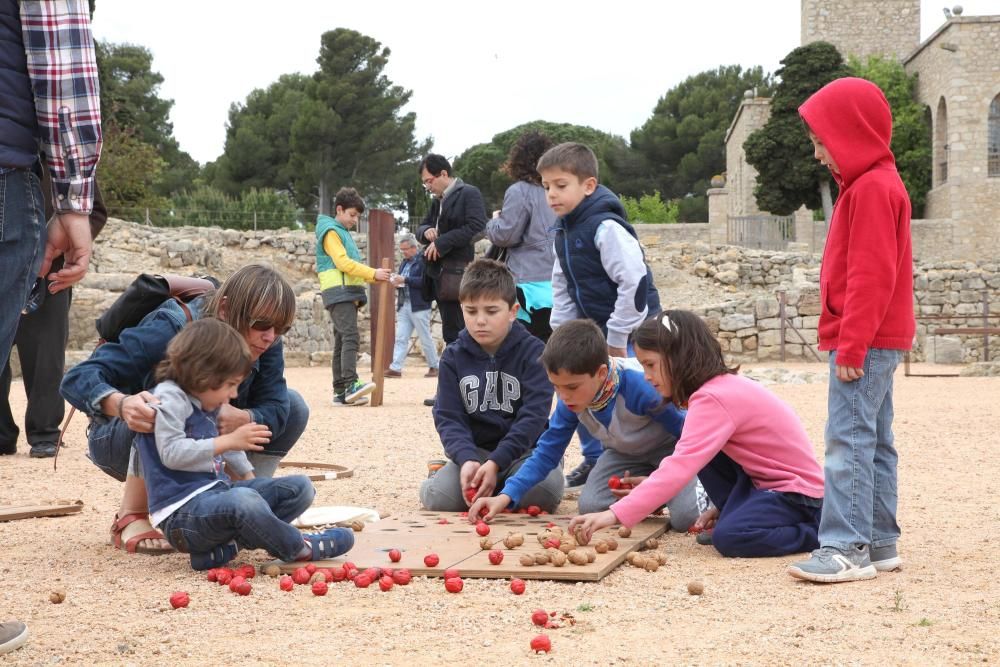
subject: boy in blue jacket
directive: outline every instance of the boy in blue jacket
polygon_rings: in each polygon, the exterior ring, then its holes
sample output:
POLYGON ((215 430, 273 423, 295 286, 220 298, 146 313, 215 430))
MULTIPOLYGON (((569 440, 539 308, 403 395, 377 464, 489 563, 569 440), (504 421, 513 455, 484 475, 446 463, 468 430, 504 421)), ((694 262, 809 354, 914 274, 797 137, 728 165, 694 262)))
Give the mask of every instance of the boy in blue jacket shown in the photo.
MULTIPOLYGON (((541 156, 537 166, 549 205, 559 218, 555 228, 554 246, 557 259, 552 272, 553 305, 549 322, 553 331, 569 320, 584 317, 595 322, 606 338, 608 356, 627 358, 627 340, 632 331, 646 319, 661 312, 660 300, 635 231, 628 222, 623 205, 614 193, 598 183, 598 161, 592 150, 581 143, 567 142, 554 146, 541 156)), ((585 483, 601 451, 600 443, 581 428, 579 432, 584 459, 580 466, 567 475, 567 487, 577 487, 585 483)))
MULTIPOLYGON (((608 357, 605 339, 595 322, 580 319, 566 323, 554 332, 545 347, 541 360, 559 398, 548 428, 539 439, 533 453, 516 474, 509 477, 498 496, 478 500, 469 510, 469 519, 478 518, 481 508, 487 508, 486 521, 509 506, 525 507, 525 492, 557 468, 575 430, 581 426, 604 447, 579 497, 579 513, 602 512, 618 500, 607 483, 613 475, 644 477, 657 468, 664 457, 671 454, 683 427, 684 415, 670 403, 665 403, 656 389, 646 382, 642 368, 636 359, 608 357)), ((678 494, 667 502, 672 529, 686 531, 698 517, 696 483, 693 478, 678 494)))
MULTIPOLYGON (((514 278, 504 264, 482 258, 468 265, 461 282, 459 294, 465 325, 455 342, 447 347, 440 361, 437 397, 432 413, 448 462, 421 485, 420 500, 425 508, 436 511, 464 511, 477 498, 493 495, 495 489, 517 471, 530 455, 537 439, 545 429, 552 403, 553 389, 539 361, 544 345, 515 320, 518 308, 514 278)), ((523 502, 552 512, 562 498, 563 482, 561 466, 555 466, 523 492, 523 502)))

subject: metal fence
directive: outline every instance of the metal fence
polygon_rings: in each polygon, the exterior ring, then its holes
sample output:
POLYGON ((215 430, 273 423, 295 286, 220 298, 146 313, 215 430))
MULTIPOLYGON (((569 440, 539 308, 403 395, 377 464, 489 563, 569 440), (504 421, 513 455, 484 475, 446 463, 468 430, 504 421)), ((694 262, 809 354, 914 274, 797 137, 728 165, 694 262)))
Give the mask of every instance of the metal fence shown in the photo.
POLYGON ((795 231, 794 216, 780 216, 756 215, 752 216, 728 216, 727 235, 727 244, 751 248, 770 250, 785 250, 788 242, 795 241, 795 231))

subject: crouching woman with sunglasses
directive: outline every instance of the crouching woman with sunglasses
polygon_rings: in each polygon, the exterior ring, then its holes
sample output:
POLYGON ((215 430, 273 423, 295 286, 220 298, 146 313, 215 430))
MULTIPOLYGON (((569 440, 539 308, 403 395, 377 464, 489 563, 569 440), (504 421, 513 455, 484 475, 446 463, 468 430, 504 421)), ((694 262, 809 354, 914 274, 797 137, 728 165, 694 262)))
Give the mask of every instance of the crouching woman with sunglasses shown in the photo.
MULTIPOLYGON (((147 315, 140 324, 122 332, 117 343, 106 343, 95 350, 91 357, 67 372, 59 389, 67 401, 90 417, 88 436, 89 458, 106 473, 126 484, 121 505, 111 529, 113 546, 131 553, 165 553, 173 550, 150 523, 145 486, 132 445, 137 433, 153 433, 157 399, 148 390, 155 385, 155 368, 163 360, 168 343, 189 322, 186 313, 172 298, 147 315)), ((281 336, 288 331, 295 318, 295 294, 285 279, 272 267, 253 264, 238 269, 217 289, 187 303, 192 319, 214 317, 228 323, 244 337, 251 352, 254 367, 238 388, 237 397, 221 407, 217 416, 218 432, 224 435, 251 421, 268 426, 272 436, 263 451, 247 453, 254 470, 250 476, 272 477, 280 461, 304 432, 310 412, 301 396, 286 386, 281 336)))

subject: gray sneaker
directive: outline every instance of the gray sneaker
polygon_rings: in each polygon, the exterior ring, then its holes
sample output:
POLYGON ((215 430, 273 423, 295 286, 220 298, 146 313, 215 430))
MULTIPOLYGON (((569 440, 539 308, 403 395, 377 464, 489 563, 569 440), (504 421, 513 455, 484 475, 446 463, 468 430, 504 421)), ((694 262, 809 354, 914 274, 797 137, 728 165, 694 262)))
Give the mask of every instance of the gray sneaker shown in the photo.
POLYGON ((28 631, 27 627, 23 622, 17 621, 9 621, 0 624, 0 655, 13 651, 23 645, 28 640, 28 631))
POLYGON ((788 573, 793 577, 809 581, 823 583, 835 583, 871 579, 877 577, 877 572, 869 557, 868 546, 856 549, 845 552, 833 547, 823 547, 812 552, 810 559, 792 564, 788 569, 788 573))
POLYGON ((870 554, 871 563, 876 570, 880 572, 898 571, 902 569, 902 559, 898 556, 896 543, 880 547, 870 547, 870 554))

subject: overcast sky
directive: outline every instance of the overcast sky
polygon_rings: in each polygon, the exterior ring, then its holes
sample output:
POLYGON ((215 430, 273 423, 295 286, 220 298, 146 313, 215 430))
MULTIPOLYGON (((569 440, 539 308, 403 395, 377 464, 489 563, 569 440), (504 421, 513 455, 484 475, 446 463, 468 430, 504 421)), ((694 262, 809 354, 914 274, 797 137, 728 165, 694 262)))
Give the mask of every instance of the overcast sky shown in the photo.
MULTIPOLYGON (((417 138, 434 137, 434 151, 453 156, 523 122, 539 119, 587 125, 626 137, 649 117, 659 97, 686 77, 724 64, 759 65, 773 73, 783 56, 800 44, 800 0, 618 1, 594 2, 590 0, 425 3, 412 1, 206 0, 197 3, 138 0, 98 0, 92 29, 98 39, 142 45, 154 53, 153 68, 165 78, 159 96, 175 101, 171 117, 180 147, 202 163, 216 159, 223 150, 229 105, 243 101, 254 88, 265 88, 284 73, 315 71, 321 33, 340 27, 355 29, 392 49, 386 74, 396 84, 414 92, 407 110, 417 113, 417 138)), ((922 39, 931 34, 944 20, 939 1, 922 0, 922 39)), ((1000 14, 1000 0, 964 1, 965 15, 1000 14)))

